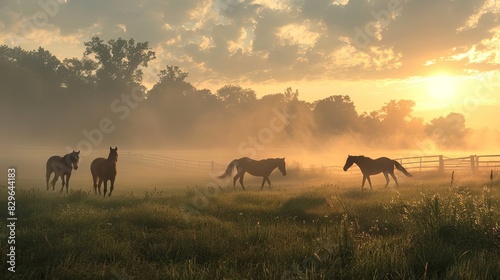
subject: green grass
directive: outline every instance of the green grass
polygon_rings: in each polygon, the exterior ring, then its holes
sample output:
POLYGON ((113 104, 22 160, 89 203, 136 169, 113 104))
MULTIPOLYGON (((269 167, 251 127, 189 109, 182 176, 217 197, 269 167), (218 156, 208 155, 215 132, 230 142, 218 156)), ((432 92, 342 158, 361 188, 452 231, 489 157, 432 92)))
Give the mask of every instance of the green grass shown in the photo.
MULTIPOLYGON (((120 193, 106 199, 77 190, 65 196, 33 190, 17 190, 16 273, 5 274, 12 279, 308 279, 500 279, 500 219, 498 191, 471 184, 461 187, 450 188, 444 183, 419 184, 408 184, 398 189, 391 188, 368 191, 342 186, 325 185, 303 188, 297 187, 246 191, 226 189, 188 188, 184 194, 170 195, 165 191, 151 191, 140 193, 120 193)), ((0 259, 5 264, 8 258, 3 252, 0 259)), ((3 195, 0 204, 8 205, 3 195)))

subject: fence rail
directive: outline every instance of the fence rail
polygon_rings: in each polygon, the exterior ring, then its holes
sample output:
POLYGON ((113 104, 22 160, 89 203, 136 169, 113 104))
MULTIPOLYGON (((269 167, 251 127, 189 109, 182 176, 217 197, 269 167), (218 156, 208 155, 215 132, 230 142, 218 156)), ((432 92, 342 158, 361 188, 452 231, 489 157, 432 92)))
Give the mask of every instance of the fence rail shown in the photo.
POLYGON ((209 171, 213 172, 221 169, 225 167, 224 164, 213 162, 215 161, 205 161, 185 159, 176 158, 159 154, 149 153, 140 153, 126 152, 120 154, 120 157, 125 157, 131 160, 139 162, 142 164, 147 164, 157 166, 162 166, 167 167, 173 169, 189 169, 201 171, 209 171))
MULTIPOLYGON (((443 155, 431 155, 429 156, 398 158, 394 159, 403 165, 409 172, 434 172, 438 173, 451 172, 464 172, 473 175, 481 173, 500 170, 500 155, 472 155, 464 157, 447 157, 443 155)), ((212 161, 204 161, 176 158, 161 154, 125 152, 120 154, 121 157, 125 157, 140 162, 140 164, 148 164, 176 169, 190 169, 211 172, 217 172, 225 169, 227 164, 219 163, 212 161)), ((358 174, 360 169, 352 168, 347 172, 343 172, 342 166, 316 166, 302 169, 311 171, 335 173, 348 174, 358 174)))
POLYGON ((446 157, 442 155, 435 155, 433 156, 407 158, 403 158, 395 159, 405 166, 405 168, 413 171, 417 171, 421 172, 426 171, 436 171, 441 173, 446 171, 467 172, 473 175, 478 173, 500 170, 500 155, 472 155, 465 157, 446 157))
MULTIPOLYGON (((427 172, 442 173, 446 172, 451 173, 452 171, 466 173, 473 175, 480 173, 490 172, 491 170, 496 171, 500 171, 500 155, 472 155, 465 157, 448 157, 441 155, 431 155, 429 156, 398 158, 393 159, 400 163, 409 171, 415 173, 427 172)), ((342 174, 359 174, 360 170, 357 168, 350 168, 347 172, 343 172, 342 167, 344 166, 323 166, 319 167, 303 168, 307 170, 311 170, 342 174)))

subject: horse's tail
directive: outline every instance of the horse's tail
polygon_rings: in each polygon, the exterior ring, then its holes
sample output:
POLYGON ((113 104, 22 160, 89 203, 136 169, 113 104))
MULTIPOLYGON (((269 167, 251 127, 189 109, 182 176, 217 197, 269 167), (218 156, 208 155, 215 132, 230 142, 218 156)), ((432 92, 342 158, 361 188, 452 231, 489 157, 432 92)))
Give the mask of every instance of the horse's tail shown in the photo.
POLYGON ((238 160, 234 159, 236 160, 231 161, 227 167, 225 173, 219 176, 218 177, 218 178, 223 179, 229 176, 231 176, 233 169, 235 166, 238 167, 238 160))
POLYGON ((52 158, 49 158, 46 163, 46 174, 48 175, 52 173, 53 172, 51 164, 53 160, 52 158))
POLYGON ((406 176, 411 177, 412 177, 412 173, 411 175, 399 162, 395 161, 393 161, 395 165, 395 166, 399 171, 403 172, 406 176))

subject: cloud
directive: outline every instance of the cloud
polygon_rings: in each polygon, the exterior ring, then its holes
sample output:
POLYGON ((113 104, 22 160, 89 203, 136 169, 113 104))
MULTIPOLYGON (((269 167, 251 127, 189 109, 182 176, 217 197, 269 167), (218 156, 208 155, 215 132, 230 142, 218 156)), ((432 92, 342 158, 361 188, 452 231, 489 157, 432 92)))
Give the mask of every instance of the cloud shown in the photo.
POLYGON ((223 84, 243 82, 282 82, 302 80, 403 78, 428 74, 438 69, 453 69, 458 73, 493 70, 498 66, 500 33, 498 8, 493 8, 490 0, 350 0, 293 0, 283 1, 261 0, 196 0, 190 1, 156 0, 65 1, 55 0, 27 1, 8 0, 0 2, 0 38, 4 43, 34 46, 43 43, 48 50, 65 48, 55 43, 61 38, 72 44, 76 57, 80 57, 84 50, 83 43, 95 35, 107 40, 119 37, 146 41, 161 54, 153 65, 159 70, 173 64, 190 73, 190 82, 199 83, 219 81, 223 84), (22 30, 26 22, 44 21, 28 32, 22 30))

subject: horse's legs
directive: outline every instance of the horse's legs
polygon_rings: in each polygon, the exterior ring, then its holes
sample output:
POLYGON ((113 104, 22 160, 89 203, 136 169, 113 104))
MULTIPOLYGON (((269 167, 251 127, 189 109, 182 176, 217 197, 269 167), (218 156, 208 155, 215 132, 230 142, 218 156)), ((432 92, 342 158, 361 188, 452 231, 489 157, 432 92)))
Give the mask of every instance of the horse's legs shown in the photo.
POLYGON ((244 176, 245 172, 242 172, 240 176, 240 177, 239 181, 244 191, 245 190, 246 190, 243 183, 244 176))
POLYGON ((266 178, 264 175, 261 187, 261 191, 262 190, 264 185, 267 180, 267 176, 266 178))
POLYGON ((63 174, 62 176, 61 174, 62 186, 60 190, 60 193, 62 193, 65 185, 65 180, 67 179, 65 179, 67 176, 67 174, 63 174))
POLYGON ((71 173, 68 173, 66 179, 66 193, 68 194, 69 185, 69 181, 71 176, 71 173))
POLYGON ((371 180, 369 176, 366 177, 370 186, 370 189, 373 190, 372 187, 372 185, 371 180))
POLYGON ((58 176, 57 172, 54 172, 55 175, 52 181, 51 182, 53 190, 54 191, 55 189, 55 185, 57 181, 59 176, 58 176))
POLYGON ((101 187, 103 180, 100 178, 99 177, 98 188, 99 196, 101 193, 101 187))
POLYGON ((95 195, 97 195, 97 176, 93 175, 92 174, 93 186, 95 195))
POLYGON ((364 174, 363 177, 362 182, 361 189, 364 189, 365 181, 366 181, 366 177, 364 174))
POLYGON ((393 172, 389 174, 391 175, 391 176, 394 180, 397 186, 398 187, 399 187, 397 179, 394 173, 393 172))
POLYGON ((383 173, 386 180, 386 184, 384 188, 386 188, 388 185, 390 181, 388 175, 388 174, 389 173, 385 172, 383 173))
POLYGON ((103 197, 107 196, 106 195, 107 189, 107 180, 104 180, 104 186, 103 197))
POLYGON ((111 196, 111 194, 114 188, 114 184, 115 178, 113 178, 109 181, 111 181, 110 189, 109 196, 111 196))
POLYGON ((270 189, 271 187, 271 183, 268 176, 264 177, 262 184, 261 189, 263 189, 264 183, 267 181, 270 189))
POLYGON ((235 184, 237 180, 240 176, 240 174, 236 174, 233 179, 233 189, 235 189, 235 184))

